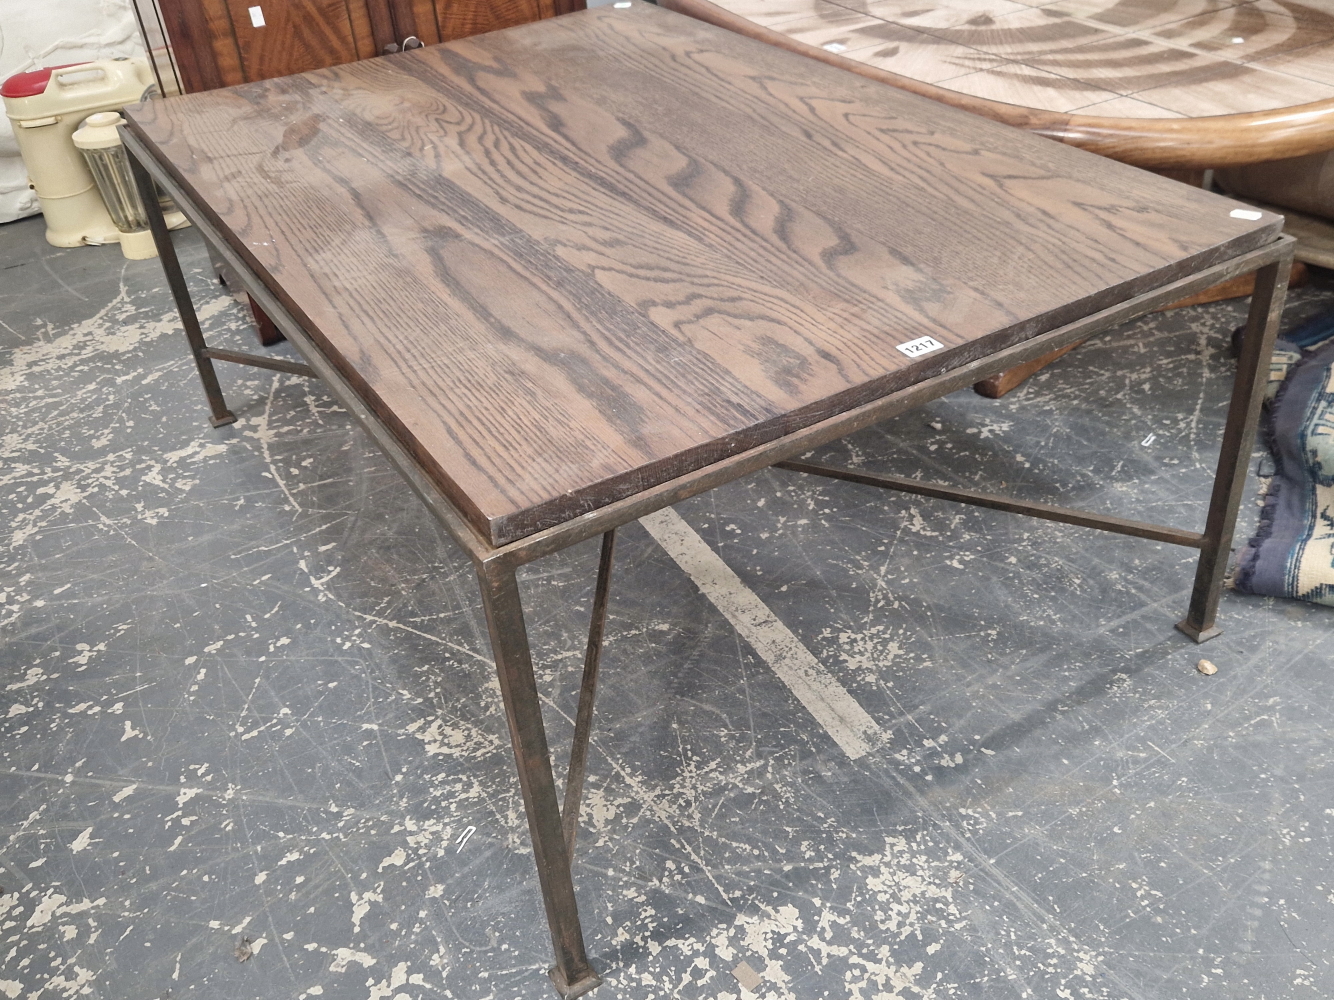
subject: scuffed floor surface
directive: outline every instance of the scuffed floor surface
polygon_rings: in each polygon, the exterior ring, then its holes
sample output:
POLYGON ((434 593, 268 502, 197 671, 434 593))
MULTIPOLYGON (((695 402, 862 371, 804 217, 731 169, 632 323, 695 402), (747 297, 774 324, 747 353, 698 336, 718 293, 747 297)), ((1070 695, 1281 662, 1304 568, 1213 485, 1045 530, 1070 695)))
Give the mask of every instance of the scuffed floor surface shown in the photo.
MULTIPOLYGON (((910 1000, 1041 998, 1311 998, 1334 996, 1333 620, 1328 609, 1226 594, 1212 678, 1194 670, 1201 652, 1171 627, 1184 610, 1193 567, 1190 551, 772 470, 679 506, 678 513, 873 721, 870 752, 852 760, 641 525, 622 532, 576 878, 591 956, 608 979, 595 998, 910 1000), (749 994, 732 971, 744 962, 763 979, 749 994)), ((377 1000, 547 997, 547 937, 492 665, 469 566, 318 382, 222 365, 236 426, 212 431, 156 261, 124 263, 114 248, 56 251, 42 244, 39 218, 0 228, 3 365, 0 728, 0 998, 377 1000)), ((1083 348, 999 403, 961 393, 823 451, 827 457, 1190 527, 1200 525, 1230 376, 1224 345, 1242 307, 1227 304, 1168 313, 1083 348)), ((522 580, 554 745, 569 739, 597 543, 530 565, 522 580)), ((240 311, 210 280, 197 236, 178 234, 208 331, 218 345, 252 348, 240 311)), ((1297 314, 1334 299, 1328 286, 1298 294, 1297 314)))

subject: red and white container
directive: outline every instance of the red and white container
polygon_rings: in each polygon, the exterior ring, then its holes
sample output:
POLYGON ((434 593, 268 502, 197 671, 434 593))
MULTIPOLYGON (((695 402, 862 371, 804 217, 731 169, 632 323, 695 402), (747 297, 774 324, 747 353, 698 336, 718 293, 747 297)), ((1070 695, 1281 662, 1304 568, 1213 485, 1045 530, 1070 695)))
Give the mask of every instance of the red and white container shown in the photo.
POLYGON ((119 242, 121 236, 105 206, 82 155, 74 146, 71 136, 92 113, 119 109, 138 102, 156 89, 151 69, 144 59, 119 58, 46 68, 10 76, 0 87, 0 93, 33 186, 46 219, 48 243, 62 247, 119 242))

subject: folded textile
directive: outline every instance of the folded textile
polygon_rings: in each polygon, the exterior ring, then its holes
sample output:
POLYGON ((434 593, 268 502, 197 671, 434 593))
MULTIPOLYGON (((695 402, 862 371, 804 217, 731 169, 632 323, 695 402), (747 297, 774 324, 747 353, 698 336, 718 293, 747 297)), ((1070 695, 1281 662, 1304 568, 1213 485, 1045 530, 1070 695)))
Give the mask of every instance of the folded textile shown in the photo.
POLYGON ((1290 363, 1264 420, 1264 434, 1275 465, 1256 533, 1239 556, 1234 586, 1241 593, 1296 598, 1334 607, 1334 312, 1298 327, 1277 344, 1275 368, 1281 368, 1280 356, 1290 363), (1327 341, 1302 355, 1301 343, 1316 344, 1327 341), (1327 332, 1317 337, 1322 321, 1327 332))

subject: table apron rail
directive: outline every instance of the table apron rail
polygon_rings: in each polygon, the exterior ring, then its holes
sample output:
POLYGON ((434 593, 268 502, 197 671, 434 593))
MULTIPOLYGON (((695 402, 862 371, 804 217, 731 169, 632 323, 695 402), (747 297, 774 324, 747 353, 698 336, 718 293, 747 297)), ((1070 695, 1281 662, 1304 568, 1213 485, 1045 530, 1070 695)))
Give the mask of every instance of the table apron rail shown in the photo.
MULTIPOLYGON (((320 378, 369 435, 445 529, 475 563, 518 567, 744 476, 792 460, 806 452, 1067 345, 1121 325, 1197 291, 1292 256, 1295 241, 1289 236, 1136 296, 1061 327, 941 373, 916 384, 629 497, 605 505, 562 524, 498 547, 488 543, 430 478, 400 440, 370 408, 204 212, 132 132, 121 129, 126 146, 163 189, 167 191, 218 254, 233 268, 245 289, 305 359, 306 365, 208 347, 205 355, 214 359, 320 378)), ((833 469, 819 474, 884 480, 868 483, 1181 545, 1200 547, 1202 537, 1196 533, 968 491, 833 469)), ((792 461, 787 467, 811 473, 817 467, 792 461)))

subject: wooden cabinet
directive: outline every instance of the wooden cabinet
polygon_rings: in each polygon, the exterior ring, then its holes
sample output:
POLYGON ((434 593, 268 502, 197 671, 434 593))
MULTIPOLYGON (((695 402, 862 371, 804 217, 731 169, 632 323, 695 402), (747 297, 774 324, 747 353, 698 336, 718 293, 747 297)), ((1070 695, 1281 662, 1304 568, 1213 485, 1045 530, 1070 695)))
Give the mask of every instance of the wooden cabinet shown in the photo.
POLYGON ((440 42, 499 29, 583 8, 584 2, 562 4, 556 0, 495 0, 491 2, 433 3, 429 0, 423 0, 417 6, 432 8, 435 18, 435 28, 440 42))
MULTIPOLYGON (((161 26, 169 56, 154 60, 160 66, 170 66, 176 73, 181 91, 194 92, 261 80, 349 62, 421 44, 432 44, 554 16, 584 7, 583 0, 154 0, 137 0, 141 24, 154 21, 161 26)), ((176 90, 164 79, 163 92, 176 90)))
POLYGON ((275 2, 260 0, 225 0, 224 6, 233 31, 241 79, 249 82, 355 61, 378 53, 366 4, 357 0, 282 0, 275 2))

